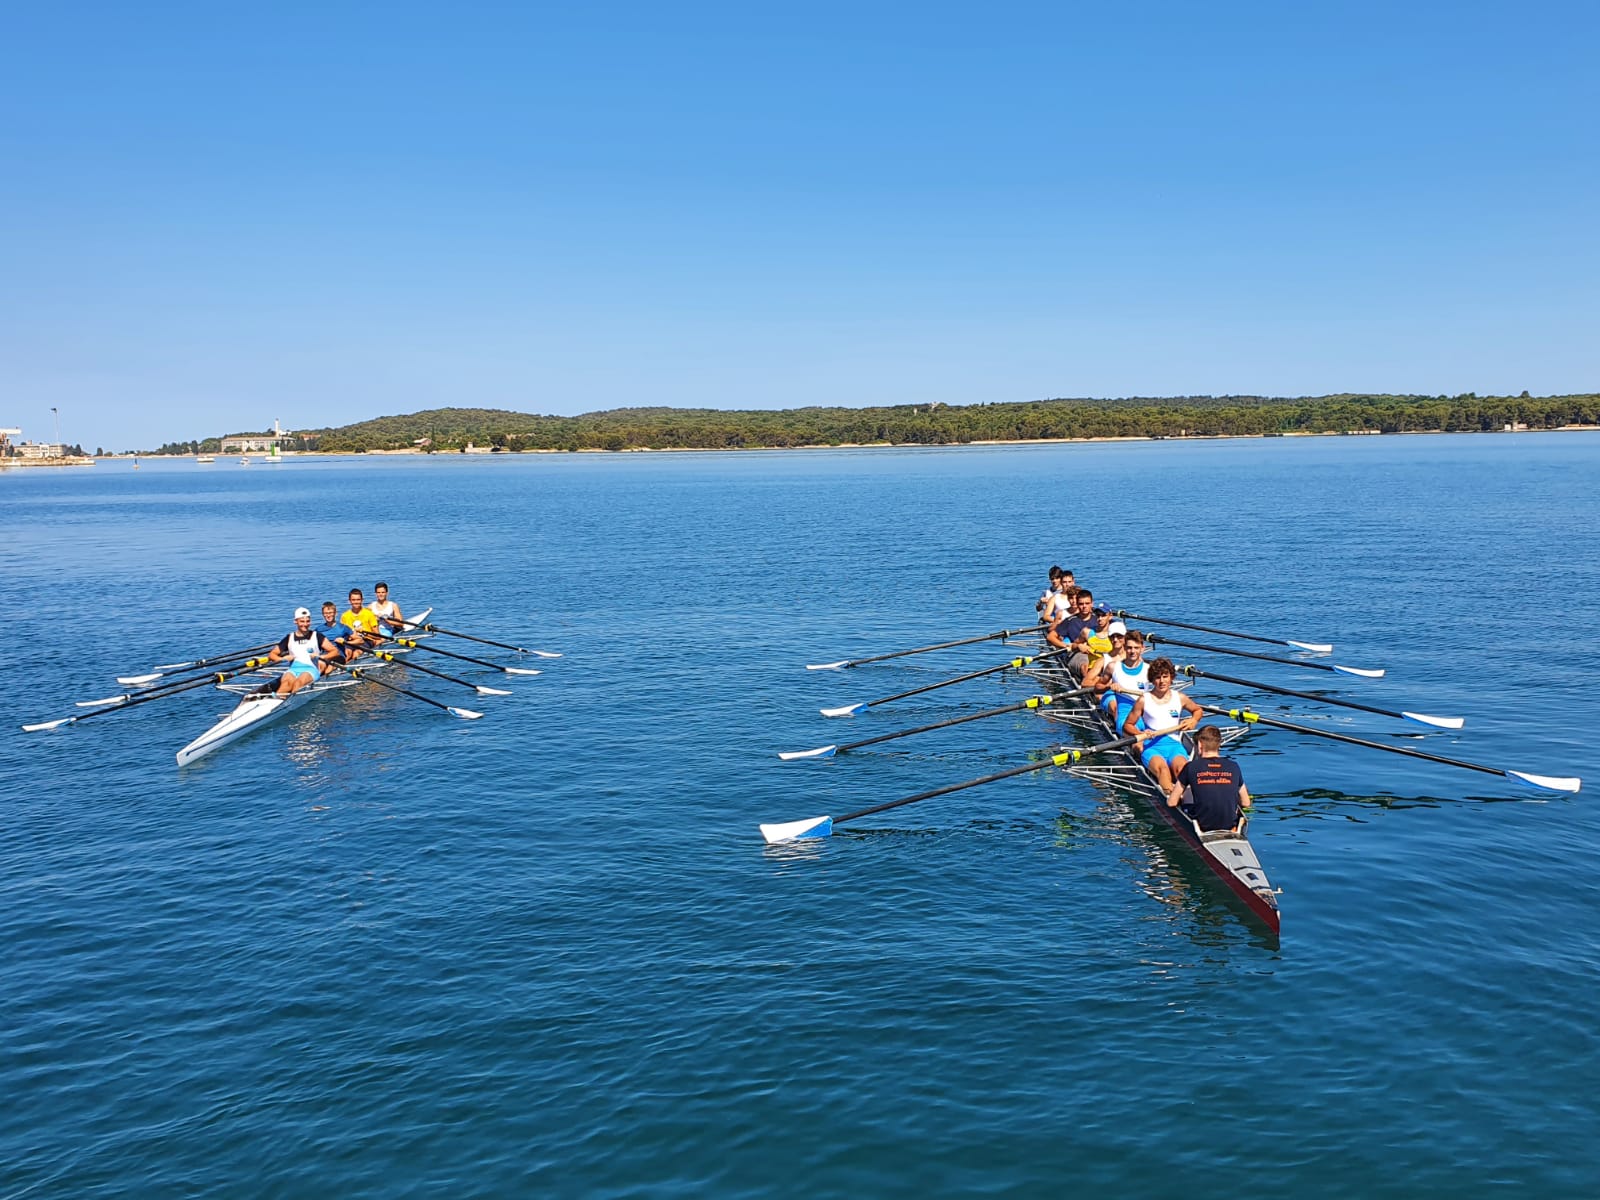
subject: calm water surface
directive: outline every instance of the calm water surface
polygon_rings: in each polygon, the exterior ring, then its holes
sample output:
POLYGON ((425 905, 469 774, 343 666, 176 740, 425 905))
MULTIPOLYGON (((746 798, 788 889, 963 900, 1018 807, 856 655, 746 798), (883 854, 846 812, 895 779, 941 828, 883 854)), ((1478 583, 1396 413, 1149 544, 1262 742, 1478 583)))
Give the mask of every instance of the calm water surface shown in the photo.
MULTIPOLYGON (((1337 661, 1389 669, 1376 683, 1186 651, 1184 662, 1381 705, 1466 716, 1466 729, 1417 737, 1379 717, 1255 695, 1256 706, 1359 735, 1522 770, 1592 776, 1600 585, 1600 437, 1578 434, 749 454, 291 461, 275 468, 150 462, 0 475, 0 599, 4 604, 0 850, 0 1196, 1002 1196, 1481 1195, 1593 1196, 1600 1188, 1594 994, 1600 957, 1594 792, 1546 801, 1494 778, 1279 732, 1254 732, 1237 752, 1260 804, 1251 834, 1283 897, 1282 940, 1265 935, 1123 797, 1052 770, 867 819, 826 842, 766 848, 756 824, 844 811, 1021 763, 1062 736, 1034 715, 981 722, 830 761, 780 763, 774 753, 902 728, 1026 697, 1028 680, 991 678, 831 722, 816 713, 998 662, 1015 651, 984 645, 834 674, 800 668, 1025 622, 1048 564, 1061 561, 1120 607, 1338 644, 1337 661), (381 579, 450 627, 566 653, 469 723, 374 688, 330 698, 185 770, 171 756, 227 705, 208 690, 38 735, 17 728, 118 690, 113 675, 280 635, 291 610, 381 579)), ((412 672, 407 686, 456 704, 468 693, 412 672)))

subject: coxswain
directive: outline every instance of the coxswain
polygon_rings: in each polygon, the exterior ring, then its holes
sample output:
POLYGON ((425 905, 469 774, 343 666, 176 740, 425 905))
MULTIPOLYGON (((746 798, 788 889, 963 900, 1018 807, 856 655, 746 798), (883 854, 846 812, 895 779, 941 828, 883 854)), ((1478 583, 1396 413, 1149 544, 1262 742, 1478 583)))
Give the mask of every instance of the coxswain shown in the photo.
POLYGON ((1148 677, 1149 665, 1142 660, 1145 643, 1144 635, 1139 630, 1130 630, 1124 635, 1122 659, 1113 663, 1109 669, 1109 687, 1101 701, 1101 706, 1109 713, 1115 725, 1150 686, 1148 677))
POLYGON ((1215 725, 1203 725, 1195 734, 1196 754, 1178 775, 1178 786, 1188 790, 1191 800, 1186 809, 1203 832, 1222 830, 1237 833, 1245 811, 1251 808, 1251 799, 1243 779, 1242 771, 1236 761, 1221 755, 1221 732, 1215 725))
POLYGON ((399 606, 389 598, 389 588, 386 582, 379 581, 374 586, 374 601, 370 608, 384 627, 382 632, 389 636, 404 629, 404 618, 399 606))
POLYGON ((277 683, 275 693, 280 696, 289 695, 316 681, 329 663, 335 661, 339 649, 329 639, 311 627, 311 612, 302 606, 294 611, 294 629, 269 650, 269 662, 276 663, 289 659, 290 664, 277 683))
POLYGON ((339 618, 349 631, 343 641, 346 661, 356 659, 364 650, 378 641, 378 619, 371 609, 364 607, 363 594, 359 588, 352 588, 348 596, 350 608, 339 618))
POLYGON ((1184 693, 1174 688, 1175 667, 1169 658, 1159 657, 1148 665, 1149 690, 1143 693, 1122 722, 1121 731, 1136 737, 1143 764, 1150 771, 1165 794, 1169 807, 1175 807, 1181 802, 1183 787, 1176 780, 1188 761, 1188 752, 1178 735, 1197 726, 1204 714, 1200 706, 1184 693))

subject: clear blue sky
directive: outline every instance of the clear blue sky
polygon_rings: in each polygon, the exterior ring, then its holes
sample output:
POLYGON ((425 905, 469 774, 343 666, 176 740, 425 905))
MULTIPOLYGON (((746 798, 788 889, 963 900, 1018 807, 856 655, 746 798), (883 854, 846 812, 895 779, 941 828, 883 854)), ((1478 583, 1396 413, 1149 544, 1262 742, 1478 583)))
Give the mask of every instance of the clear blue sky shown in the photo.
POLYGON ((1580 391, 1600 388, 1600 5, 1187 3, 1183 4, 891 5, 14 4, 0 12, 0 421, 46 439, 54 404, 67 440, 119 448, 266 425, 315 426, 452 403, 560 413, 655 403, 725 408, 1201 393, 1580 391))

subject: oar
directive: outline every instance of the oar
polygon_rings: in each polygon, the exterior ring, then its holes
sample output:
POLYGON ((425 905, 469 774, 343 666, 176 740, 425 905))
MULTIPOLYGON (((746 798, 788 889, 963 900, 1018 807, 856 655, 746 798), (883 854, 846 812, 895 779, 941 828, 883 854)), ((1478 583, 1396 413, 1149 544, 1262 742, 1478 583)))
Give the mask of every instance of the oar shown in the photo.
POLYGON ((1401 719, 1407 719, 1439 728, 1460 729, 1464 724, 1464 718, 1432 715, 1407 711, 1396 711, 1285 688, 1270 684, 1247 680, 1212 672, 1204 671, 1192 666, 1182 666, 1177 669, 1191 677, 1205 678, 1253 689, 1261 690, 1341 707, 1401 719))
POLYGON ((466 687, 474 689, 479 695, 490 696, 505 696, 513 694, 508 690, 496 689, 428 668, 407 658, 402 658, 390 652, 379 650, 372 650, 372 656, 380 660, 393 663, 400 663, 410 669, 466 687))
POLYGON ((138 695, 117 706, 97 708, 93 711, 52 721, 22 726, 23 731, 31 732, 46 730, 68 725, 100 715, 121 711, 190 690, 222 682, 253 670, 267 663, 267 659, 254 659, 231 671, 211 675, 172 686, 167 689, 138 695))
POLYGON ((1030 763, 971 780, 934 789, 837 817, 822 816, 794 822, 761 825, 760 830, 766 842, 770 843, 801 838, 818 838, 830 836, 834 825, 916 802, 949 794, 992 782, 1056 766, 1063 766, 1080 761, 1084 757, 1128 745, 1137 740, 1136 736, 1125 736, 1115 740, 1084 748, 1070 749, 1054 754, 1040 762, 1030 763))
POLYGON ((1381 678, 1386 672, 1382 669, 1365 669, 1333 664, 1325 664, 1302 660, 1291 659, 1182 641, 1162 635, 1148 634, 1147 641, 1152 644, 1165 644, 1234 656, 1243 657, 1286 665, 1339 673, 1368 678, 1381 678))
POLYGON ((1003 630, 993 633, 863 658, 820 664, 807 664, 806 670, 840 670, 901 657, 1006 638, 1019 634, 1039 631, 1038 626, 1013 630, 1003 630))
POLYGON ((443 710, 461 719, 480 719, 484 714, 468 709, 451 706, 432 699, 414 691, 388 683, 376 677, 367 675, 362 668, 352 668, 350 672, 352 677, 364 682, 374 684, 405 695, 443 710))
POLYGON ((394 638, 394 645, 420 650, 471 663, 512 675, 533 676, 541 674, 538 669, 505 667, 493 662, 472 657, 441 649, 410 638, 394 638))
POLYGON ((436 633, 512 651, 521 654, 532 654, 538 657, 549 659, 562 658, 562 653, 535 649, 530 650, 522 647, 443 628, 430 623, 420 623, 405 621, 399 621, 398 625, 431 633, 436 633))
POLYGON ((1248 724, 1263 724, 1360 746, 1503 777, 1528 784, 1541 789, 1575 793, 1581 789, 1581 779, 1577 777, 1557 777, 1538 775, 1450 758, 1418 750, 1368 741, 1347 735, 1270 718, 1246 709, 1232 709, 1202 705, 1204 711, 1218 715, 1225 715, 1248 724))
POLYGON ((881 735, 842 745, 832 745, 796 752, 780 752, 778 756, 785 761, 810 758, 831 757, 870 745, 1000 715, 1017 712, 1026 709, 1036 709, 1091 689, 1079 689, 1058 696, 1040 695, 1018 703, 901 731, 881 735))
MULTIPOLYGON (((195 682, 209 682, 215 677, 216 671, 208 670, 197 675, 192 672, 187 672, 167 682, 130 692, 96 699, 75 701, 75 707, 100 707, 125 704, 136 699, 154 698, 182 689, 195 682)), ((270 664, 269 658, 262 657, 241 662, 232 659, 228 664, 231 670, 234 665, 251 669, 270 664)))
POLYGON ((1119 609, 1115 615, 1126 620, 1149 622, 1267 644, 1282 645, 1320 653, 1331 653, 1334 648, 1331 644, 1312 643, 1293 640, 1270 638, 1252 634, 1213 628, 1145 615, 1135 614, 1119 609))
POLYGON ((128 685, 139 685, 152 682, 163 677, 165 673, 207 667, 232 661, 270 649, 276 642, 247 648, 231 653, 216 655, 190 662, 158 665, 154 667, 151 673, 116 677, 116 682, 128 685))
POLYGON ((851 716, 865 709, 1007 670, 1018 669, 1034 662, 1068 653, 1067 648, 1032 657, 1019 657, 998 665, 968 673, 937 683, 913 689, 867 702, 819 710, 823 716, 832 718, 851 716))

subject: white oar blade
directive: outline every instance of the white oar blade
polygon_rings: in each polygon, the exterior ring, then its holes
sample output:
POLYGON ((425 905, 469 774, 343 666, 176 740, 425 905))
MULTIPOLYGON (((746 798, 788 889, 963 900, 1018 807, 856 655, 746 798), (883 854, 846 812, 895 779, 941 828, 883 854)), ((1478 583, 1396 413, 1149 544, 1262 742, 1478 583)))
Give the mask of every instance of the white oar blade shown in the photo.
POLYGON ((838 670, 845 669, 849 664, 849 660, 841 660, 833 663, 817 664, 807 664, 806 669, 811 671, 828 670, 838 670))
POLYGON ((24 725, 21 727, 23 731, 32 732, 51 729, 68 723, 76 718, 68 717, 47 722, 28 725, 24 725))
POLYGON ((161 672, 184 669, 195 665, 195 662, 182 662, 184 663, 164 664, 158 664, 153 670, 161 672))
POLYGON ((140 685, 152 682, 163 677, 161 671, 142 675, 124 676, 116 677, 116 682, 126 685, 140 685))
POLYGON ((559 652, 551 652, 538 649, 526 652, 545 659, 558 659, 564 656, 559 652))
POLYGON ((468 709, 450 706, 448 710, 451 714, 461 719, 470 720, 480 719, 484 714, 468 709))
POLYGON ((1551 777, 1510 770, 1504 772, 1506 777, 1518 780, 1537 788, 1572 793, 1577 793, 1581 787, 1581 777, 1551 777))
POLYGON ((1426 714, 1403 711, 1402 715, 1408 719, 1439 728, 1454 729, 1461 729, 1464 725, 1464 718, 1456 717, 1443 717, 1426 714))
POLYGON ((868 706, 865 702, 829 709, 823 709, 819 710, 824 717, 835 718, 853 716, 868 706))
POLYGON ((511 675, 528 676, 536 676, 542 674, 541 670, 528 668, 509 668, 501 668, 506 673, 511 675))
POLYGON ((1337 664, 1331 664, 1334 671, 1365 678, 1382 678, 1385 674, 1384 669, 1364 669, 1345 666, 1337 664))
POLYGON ((801 759, 824 757, 833 757, 837 749, 835 744, 822 747, 795 752, 780 752, 778 756, 785 761, 791 761, 801 759))
POLYGON ((1334 648, 1332 644, 1317 644, 1291 640, 1287 640, 1286 644, 1292 647, 1318 653, 1331 653, 1334 648))
POLYGON ((510 690, 492 688, 487 686, 477 685, 476 690, 477 694, 488 696, 507 696, 513 694, 510 690))
POLYGON ((125 702, 130 698, 126 695, 117 695, 119 696, 75 702, 75 706, 89 708, 120 704, 125 702))
POLYGON ((761 824, 760 830, 767 844, 804 838, 820 838, 830 836, 832 831, 832 819, 829 815, 800 821, 785 823, 761 824))

